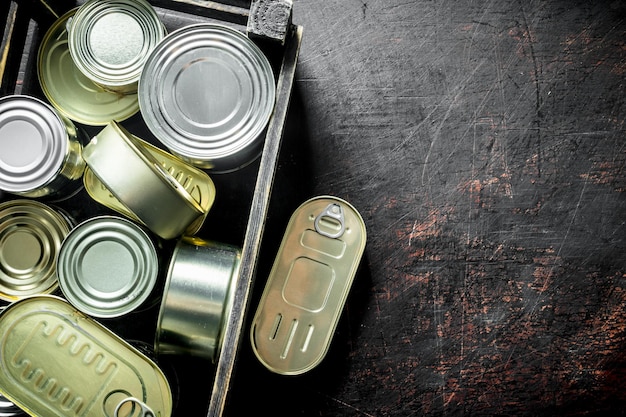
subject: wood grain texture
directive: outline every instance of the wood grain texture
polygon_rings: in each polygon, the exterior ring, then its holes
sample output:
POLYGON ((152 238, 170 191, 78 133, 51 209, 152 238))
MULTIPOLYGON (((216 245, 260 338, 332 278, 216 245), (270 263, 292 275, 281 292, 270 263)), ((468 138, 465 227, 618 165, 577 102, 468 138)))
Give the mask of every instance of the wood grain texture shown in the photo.
POLYGON ((246 345, 242 350, 228 415, 241 415, 249 404, 276 415, 327 416, 622 415, 626 401, 626 126, 626 6, 621 2, 552 1, 323 1, 300 0, 294 3, 293 21, 305 27, 291 118, 296 132, 283 145, 274 202, 264 245, 256 291, 260 292, 262 283, 292 208, 311 195, 332 194, 350 201, 363 214, 368 230, 368 247, 329 352, 320 367, 300 377, 275 376, 258 364, 246 345))

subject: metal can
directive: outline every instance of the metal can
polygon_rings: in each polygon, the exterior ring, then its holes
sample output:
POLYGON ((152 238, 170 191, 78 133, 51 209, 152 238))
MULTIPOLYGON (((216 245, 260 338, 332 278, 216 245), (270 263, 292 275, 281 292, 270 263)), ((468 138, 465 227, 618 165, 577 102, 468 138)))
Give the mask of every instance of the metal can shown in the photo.
POLYGON ((80 180, 84 171, 85 163, 82 158, 82 134, 70 120, 60 114, 50 105, 35 97, 23 95, 11 95, 0 98, 0 190, 26 197, 54 197, 63 198, 68 196, 82 185, 80 180))
POLYGON ((39 81, 43 92, 48 100, 59 112, 75 122, 93 126, 105 125, 112 120, 123 121, 137 113, 139 109, 137 94, 121 94, 106 90, 86 76, 77 68, 69 52, 67 26, 77 9, 75 8, 62 15, 48 30, 44 36, 39 47, 37 68, 39 81))
POLYGON ((329 196, 320 196, 307 201, 296 210, 290 219, 252 323, 250 335, 253 351, 261 363, 271 371, 286 375, 301 374, 313 368, 325 357, 366 244, 366 232, 363 220, 354 207, 344 200, 329 196))
POLYGON ((172 416, 173 400, 170 386, 162 370, 153 361, 96 321, 77 310, 66 301, 58 297, 41 295, 27 298, 11 304, 0 315, 0 393, 33 416, 151 416, 168 417, 172 416))
POLYGON ((56 270, 56 260, 64 239, 71 230, 72 222, 59 211, 46 204, 33 200, 25 200, 17 199, 0 204, 0 299, 11 302, 31 295, 53 293, 58 287, 58 282, 56 270))
POLYGON ((154 8, 146 0, 90 0, 79 7, 68 25, 68 42, 70 54, 77 68, 91 80, 109 90, 123 94, 136 92, 139 78, 148 55, 164 36, 166 31, 154 8))
POLYGON ((149 235, 140 227, 129 220, 115 216, 98 216, 84 221, 73 229, 65 239, 60 249, 57 264, 57 272, 61 291, 71 304, 84 313, 96 317, 106 318, 117 317, 128 313, 143 305, 150 296, 158 278, 159 264, 156 249, 149 235))
POLYGON ((233 284, 239 273, 241 258, 240 249, 230 245, 209 241, 196 237, 183 237, 178 241, 171 258, 158 318, 155 342, 155 352, 160 355, 189 355, 215 361, 221 350, 225 327, 232 305, 233 284))
POLYGON ((263 132, 273 112, 275 97, 275 80, 269 60, 257 45, 241 32, 220 24, 203 23, 187 26, 167 35, 151 53, 146 63, 139 82, 139 105, 146 124, 152 132, 171 152, 194 165, 215 172, 226 172, 235 170, 249 164, 261 153, 263 141, 263 132))

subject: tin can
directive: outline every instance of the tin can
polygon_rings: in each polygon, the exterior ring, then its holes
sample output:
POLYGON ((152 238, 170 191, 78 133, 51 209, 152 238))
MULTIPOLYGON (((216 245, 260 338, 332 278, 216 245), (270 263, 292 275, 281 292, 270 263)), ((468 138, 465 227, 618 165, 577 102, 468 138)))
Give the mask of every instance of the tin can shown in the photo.
POLYGON ((85 163, 81 156, 83 135, 70 120, 60 114, 50 105, 35 97, 22 95, 11 95, 0 98, 0 190, 26 197, 65 198, 77 190, 82 184, 80 180, 84 171, 85 163))
POLYGON ((81 72, 76 66, 69 52, 67 25, 76 12, 76 8, 62 15, 48 30, 44 36, 39 47, 37 68, 39 81, 43 92, 53 107, 63 115, 76 122, 93 126, 103 126, 112 120, 123 121, 137 113, 139 109, 137 94, 121 94, 109 91, 97 84, 81 72))
POLYGON ((149 299, 158 277, 159 263, 156 249, 149 235, 140 227, 129 220, 115 216, 99 216, 87 220, 75 227, 65 239, 60 249, 57 264, 57 272, 62 293, 74 307, 91 316, 105 318, 118 317, 137 309, 149 299))
POLYGON ((220 24, 203 23, 187 26, 167 35, 151 53, 146 63, 139 82, 139 103, 142 114, 149 129, 171 152, 194 165, 215 172, 226 172, 235 170, 250 163, 259 155, 262 149, 264 131, 273 111, 275 98, 275 81, 270 63, 259 47, 241 32, 220 24))
POLYGON ((109 90, 123 94, 136 92, 139 78, 149 53, 165 35, 165 28, 153 7, 146 0, 90 0, 79 7, 68 25, 68 43, 71 56, 78 69, 91 80, 109 90))
POLYGON ((31 295, 53 293, 58 287, 58 282, 56 270, 56 260, 63 241, 70 231, 72 226, 71 220, 59 211, 46 204, 33 200, 27 200, 17 199, 0 204, 0 299, 11 302, 31 295))
POLYGON ((133 416, 150 416, 171 417, 173 407, 173 400, 169 382, 158 365, 112 332, 59 297, 44 295, 26 298, 10 305, 0 315, 0 393, 33 416, 108 416, 112 417, 133 416), (137 409, 143 411, 137 415, 137 409))
POLYGON ((149 229, 164 239, 170 239, 180 236, 190 227, 206 216, 206 209, 168 172, 147 148, 139 143, 136 138, 117 123, 112 122, 96 135, 84 149, 83 157, 91 171, 119 202, 149 229))
POLYGON ((160 308, 155 339, 155 352, 160 355, 188 355, 210 360, 214 362, 220 353, 224 334, 224 328, 232 306, 232 294, 235 287, 233 283, 239 274, 241 255, 240 249, 233 246, 201 239, 197 237, 183 237, 177 242, 171 258, 160 308))
POLYGON ((296 210, 290 219, 252 323, 250 334, 253 351, 261 363, 271 371, 286 375, 296 375, 312 370, 324 357, 328 349, 362 256, 366 242, 365 224, 357 210, 346 201, 333 196, 320 196, 307 201, 296 210))

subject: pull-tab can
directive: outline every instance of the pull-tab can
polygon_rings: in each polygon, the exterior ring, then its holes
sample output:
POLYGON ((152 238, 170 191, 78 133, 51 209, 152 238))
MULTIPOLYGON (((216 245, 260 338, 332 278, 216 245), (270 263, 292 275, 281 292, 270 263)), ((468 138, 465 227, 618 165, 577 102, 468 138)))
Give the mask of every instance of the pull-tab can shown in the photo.
POLYGON ((272 372, 288 375, 301 374, 315 367, 326 354, 362 256, 366 242, 366 231, 364 223, 358 211, 346 201, 335 197, 321 196, 307 201, 296 210, 290 219, 251 326, 251 339, 253 351, 261 363, 272 372))
POLYGON ((63 241, 70 231, 73 223, 70 219, 59 211, 46 204, 34 200, 18 199, 0 204, 0 299, 11 302, 33 295, 52 293, 58 288, 58 277, 56 271, 57 257, 63 241))
POLYGON ((91 80, 107 89, 123 94, 132 94, 137 92, 138 81, 149 53, 158 44, 165 34, 165 28, 153 7, 146 0, 89 0, 78 9, 68 25, 68 40, 69 52, 78 69, 91 80))
POLYGON ((81 156, 82 150, 83 135, 69 119, 61 115, 51 106, 36 97, 22 95, 13 95, 0 98, 0 190, 17 195, 27 197, 66 198, 79 189, 82 184, 80 180, 84 172, 85 164, 81 156))

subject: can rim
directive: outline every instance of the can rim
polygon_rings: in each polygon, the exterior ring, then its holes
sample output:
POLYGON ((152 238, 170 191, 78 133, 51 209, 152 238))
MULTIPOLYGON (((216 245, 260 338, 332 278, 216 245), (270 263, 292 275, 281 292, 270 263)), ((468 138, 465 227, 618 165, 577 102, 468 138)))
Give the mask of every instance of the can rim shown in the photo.
MULTIPOLYGON (((240 31, 219 23, 198 23, 181 28, 169 34, 151 51, 139 81, 139 105, 147 125, 156 138, 172 152, 202 167, 219 170, 224 164, 227 170, 233 163, 233 156, 256 146, 274 110, 276 89, 273 71, 270 62, 258 45, 240 31), (197 63, 212 64, 215 71, 238 88, 225 88, 213 97, 204 89, 202 97, 195 97, 194 110, 186 109, 186 101, 180 101, 187 95, 177 94, 178 88, 184 88, 183 80, 196 74, 185 75, 197 63), (216 99, 220 99, 220 103, 227 102, 229 106, 215 119, 197 115, 197 100, 207 107, 216 106, 216 99)), ((236 166, 244 165, 237 161, 236 166)))

